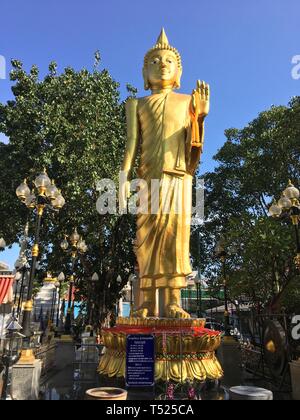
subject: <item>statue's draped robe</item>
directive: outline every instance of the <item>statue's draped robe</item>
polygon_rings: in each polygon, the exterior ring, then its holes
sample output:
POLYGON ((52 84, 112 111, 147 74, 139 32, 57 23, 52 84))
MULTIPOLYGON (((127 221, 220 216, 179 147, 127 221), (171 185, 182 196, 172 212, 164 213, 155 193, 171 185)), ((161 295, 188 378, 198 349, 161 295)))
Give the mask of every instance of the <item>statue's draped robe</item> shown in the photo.
MULTIPOLYGON (((141 288, 160 287, 186 287, 186 278, 191 272, 189 244, 190 236, 192 192, 192 175, 189 170, 189 166, 192 154, 191 143, 191 124, 190 111, 191 96, 172 93, 165 94, 155 94, 139 100, 138 105, 138 116, 140 128, 141 158, 138 174, 140 178, 146 182, 147 187, 141 187, 140 196, 144 199, 148 197, 148 210, 147 214, 138 214, 137 225, 136 253, 139 266, 141 282, 141 288), (151 187, 152 180, 157 180, 155 185, 151 187), (161 185, 157 188, 157 182, 161 180, 161 185)), ((201 151, 197 151, 198 159, 201 151)))

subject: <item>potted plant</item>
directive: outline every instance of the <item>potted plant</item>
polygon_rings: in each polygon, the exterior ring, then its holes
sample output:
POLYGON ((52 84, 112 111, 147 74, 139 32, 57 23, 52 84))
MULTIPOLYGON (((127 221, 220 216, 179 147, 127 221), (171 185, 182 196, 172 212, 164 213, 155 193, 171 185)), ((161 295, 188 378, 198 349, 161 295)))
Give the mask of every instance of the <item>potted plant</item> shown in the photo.
POLYGON ((201 400, 200 394, 201 393, 197 391, 197 387, 191 382, 189 381, 184 382, 186 383, 180 384, 175 384, 169 381, 166 385, 166 392, 162 394, 157 398, 160 400, 170 400, 168 401, 177 400, 201 400))

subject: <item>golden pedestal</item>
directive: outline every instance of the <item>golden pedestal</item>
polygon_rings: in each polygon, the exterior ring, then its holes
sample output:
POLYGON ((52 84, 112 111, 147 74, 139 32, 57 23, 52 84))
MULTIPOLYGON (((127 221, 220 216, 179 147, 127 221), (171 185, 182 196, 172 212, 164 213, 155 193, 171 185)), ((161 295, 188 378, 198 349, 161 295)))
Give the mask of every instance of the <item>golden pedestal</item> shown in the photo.
POLYGON ((18 362, 18 364, 31 364, 35 362, 36 360, 33 350, 34 349, 24 349, 21 351, 21 355, 20 358, 18 362))
POLYGON ((151 334, 155 336, 155 380, 182 382, 186 380, 197 380, 201 381, 210 380, 219 380, 223 375, 222 368, 216 357, 215 352, 221 343, 221 333, 205 329, 205 319, 182 319, 134 318, 118 318, 116 327, 103 330, 103 340, 105 348, 105 352, 101 359, 99 367, 99 373, 111 377, 125 377, 126 367, 126 343, 128 335, 147 335, 151 334))

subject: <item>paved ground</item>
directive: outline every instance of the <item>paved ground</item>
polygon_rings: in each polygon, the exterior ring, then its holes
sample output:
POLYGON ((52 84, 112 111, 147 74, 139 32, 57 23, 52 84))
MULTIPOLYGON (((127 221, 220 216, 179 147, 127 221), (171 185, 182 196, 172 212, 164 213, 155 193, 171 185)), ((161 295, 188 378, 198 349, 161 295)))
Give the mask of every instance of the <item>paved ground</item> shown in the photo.
POLYGON ((60 371, 56 370, 51 371, 47 377, 48 378, 43 378, 41 388, 41 400, 80 400, 84 399, 86 390, 100 386, 99 380, 99 376, 96 371, 98 365, 94 364, 76 364, 70 365, 60 371))
MULTIPOLYGON (((97 364, 93 363, 75 363, 66 367, 62 370, 53 370, 47 377, 43 379, 41 387, 41 400, 85 400, 85 394, 88 389, 108 386, 121 388, 125 388, 124 380, 114 378, 110 379, 99 375, 97 372, 97 364)), ((263 379, 255 378, 250 375, 244 375, 243 381, 243 385, 255 386, 265 388, 273 391, 275 400, 291 400, 290 388, 284 387, 279 391, 269 382, 263 379)), ((160 385, 153 391, 146 389, 130 389, 128 395, 128 399, 137 401, 142 400, 152 400, 165 392, 164 385, 160 385)), ((208 388, 204 387, 201 391, 201 398, 204 400, 222 400, 227 399, 227 394, 222 388, 212 387, 208 388)))
MULTIPOLYGON (((98 375, 96 370, 97 366, 96 364, 76 364, 68 366, 60 371, 54 370, 47 376, 49 377, 43 379, 41 386, 41 391, 40 396, 41 400, 84 400, 87 389, 109 386, 124 388, 125 387, 124 380, 118 379, 111 379, 98 375)), ((137 401, 146 400, 153 400, 164 393, 164 386, 160 384, 155 390, 143 389, 130 389, 128 392, 128 400, 133 400, 137 401)), ((211 389, 203 389, 201 393, 202 399, 207 400, 221 400, 226 399, 223 390, 211 389)))

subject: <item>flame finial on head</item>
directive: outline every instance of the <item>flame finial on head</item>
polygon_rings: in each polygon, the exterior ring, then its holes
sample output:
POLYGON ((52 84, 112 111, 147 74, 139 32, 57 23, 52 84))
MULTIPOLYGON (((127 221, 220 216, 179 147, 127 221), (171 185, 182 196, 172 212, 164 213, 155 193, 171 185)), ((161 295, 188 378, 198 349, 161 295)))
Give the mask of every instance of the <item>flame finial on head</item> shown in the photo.
POLYGON ((156 45, 160 45, 158 44, 165 45, 169 45, 169 42, 164 28, 162 28, 161 32, 157 40, 157 41, 156 45))

